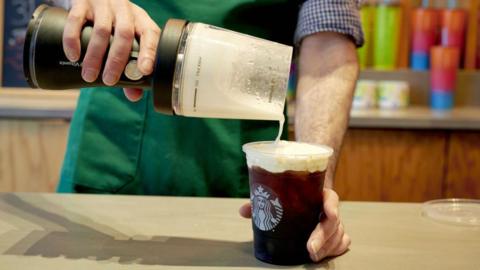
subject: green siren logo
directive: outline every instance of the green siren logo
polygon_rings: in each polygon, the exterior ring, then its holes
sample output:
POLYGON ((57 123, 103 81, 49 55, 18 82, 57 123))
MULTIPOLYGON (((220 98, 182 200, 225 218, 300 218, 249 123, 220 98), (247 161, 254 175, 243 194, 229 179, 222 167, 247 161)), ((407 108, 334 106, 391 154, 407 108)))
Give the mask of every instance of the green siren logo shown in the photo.
POLYGON ((269 231, 273 229, 278 225, 281 220, 283 213, 283 209, 281 204, 277 196, 267 188, 261 185, 256 185, 254 188, 253 193, 251 193, 252 211, 252 218, 257 228, 263 231, 269 231))

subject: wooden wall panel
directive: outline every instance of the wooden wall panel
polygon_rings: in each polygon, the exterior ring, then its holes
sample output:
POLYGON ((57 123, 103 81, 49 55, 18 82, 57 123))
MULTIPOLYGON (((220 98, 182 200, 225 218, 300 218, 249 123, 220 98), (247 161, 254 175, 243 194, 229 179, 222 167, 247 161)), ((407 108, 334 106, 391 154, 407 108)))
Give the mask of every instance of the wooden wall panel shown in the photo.
POLYGON ((468 16, 466 36, 466 45, 465 50, 464 61, 465 69, 469 69, 472 70, 476 69, 477 50, 478 36, 478 27, 480 0, 469 0, 468 12, 468 16))
MULTIPOLYGON (((480 198, 480 132, 453 132, 449 137, 448 132, 437 131, 356 129, 350 129, 347 134, 340 158, 335 183, 335 187, 342 200, 397 201, 410 201, 417 202, 444 197, 461 197, 480 198)), ((60 170, 63 160, 69 124, 63 121, 40 121, 0 120, 0 192, 53 192, 57 184, 60 170)), ((294 135, 291 128, 290 136, 294 135)))
POLYGON ((401 0, 402 14, 401 29, 399 49, 399 56, 397 66, 399 68, 408 68, 409 66, 410 51, 411 33, 411 14, 414 4, 412 0, 401 0))
POLYGON ((59 176, 59 172, 62 164, 65 150, 69 124, 64 121, 40 121, 0 120, 0 192, 51 192, 55 191, 59 176))
POLYGON ((448 167, 446 181, 446 195, 449 197, 454 197, 473 198, 480 199, 480 133, 470 132, 453 132, 450 137, 448 161, 448 167))
POLYGON ((335 187, 342 200, 381 201, 405 201, 418 202, 442 197, 442 183, 444 179, 444 169, 446 161, 445 156, 447 133, 438 131, 375 130, 363 129, 350 129, 347 134, 339 161, 335 183, 335 187))

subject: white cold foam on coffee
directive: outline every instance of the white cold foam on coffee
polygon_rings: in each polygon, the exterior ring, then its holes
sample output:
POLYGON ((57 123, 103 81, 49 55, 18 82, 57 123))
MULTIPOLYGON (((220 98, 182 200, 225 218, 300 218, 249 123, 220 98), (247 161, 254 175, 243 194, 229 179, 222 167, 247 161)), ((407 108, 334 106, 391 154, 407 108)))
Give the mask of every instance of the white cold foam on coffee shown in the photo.
POLYGON ((333 154, 333 150, 329 147, 304 143, 288 141, 279 141, 278 143, 272 142, 261 142, 248 144, 244 145, 243 149, 247 157, 247 163, 249 167, 257 166, 274 173, 280 173, 286 171, 301 171, 316 172, 326 170, 328 163, 329 157, 333 154))
POLYGON ((181 114, 185 116, 223 118, 275 120, 279 120, 279 114, 283 113, 288 82, 292 52, 292 47, 246 35, 200 23, 195 23, 192 28, 187 38, 180 91, 179 95, 180 99, 181 114))

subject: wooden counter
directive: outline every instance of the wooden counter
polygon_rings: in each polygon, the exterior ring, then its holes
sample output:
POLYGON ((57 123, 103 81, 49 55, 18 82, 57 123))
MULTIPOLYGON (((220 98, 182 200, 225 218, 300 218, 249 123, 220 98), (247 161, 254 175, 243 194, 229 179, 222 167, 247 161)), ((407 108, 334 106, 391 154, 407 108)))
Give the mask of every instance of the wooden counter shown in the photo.
MULTIPOLYGON (((247 269, 280 268, 257 261, 252 254, 252 234, 250 221, 238 216, 238 208, 247 199, 217 199, 195 198, 118 196, 23 194, 0 194, 0 264, 2 269, 117 269, 232 269, 247 269)), ((327 260, 318 265, 298 266, 291 269, 329 269, 344 270, 367 269, 398 270, 451 269, 475 270, 480 269, 478 253, 480 249, 480 227, 465 227, 438 223, 422 216, 420 204, 364 203, 347 202, 341 205, 341 212, 347 232, 352 236, 351 250, 342 256, 327 260)))

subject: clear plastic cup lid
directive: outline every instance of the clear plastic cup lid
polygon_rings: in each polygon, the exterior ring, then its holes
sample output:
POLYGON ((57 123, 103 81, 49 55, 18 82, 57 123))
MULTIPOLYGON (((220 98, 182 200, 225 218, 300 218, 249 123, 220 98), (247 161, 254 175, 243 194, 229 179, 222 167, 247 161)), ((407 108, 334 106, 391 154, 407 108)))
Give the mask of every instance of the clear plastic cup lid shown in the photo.
POLYGON ((454 224, 458 225, 475 226, 480 226, 480 200, 468 199, 442 199, 438 200, 434 200, 423 203, 423 215, 434 220, 446 223, 454 224))

